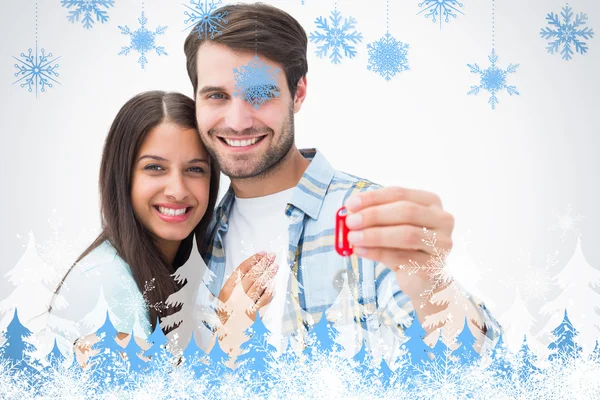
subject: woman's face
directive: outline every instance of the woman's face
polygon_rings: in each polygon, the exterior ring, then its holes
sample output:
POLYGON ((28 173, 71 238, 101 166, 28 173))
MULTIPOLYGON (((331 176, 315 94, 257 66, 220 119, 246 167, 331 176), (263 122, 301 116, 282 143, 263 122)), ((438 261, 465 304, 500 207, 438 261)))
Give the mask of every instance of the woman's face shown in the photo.
POLYGON ((181 127, 171 122, 163 122, 152 130, 146 137, 136 157, 133 168, 131 194, 133 209, 137 217, 154 238, 160 249, 172 248, 189 235, 205 214, 209 200, 210 174, 209 158, 196 130, 181 127))

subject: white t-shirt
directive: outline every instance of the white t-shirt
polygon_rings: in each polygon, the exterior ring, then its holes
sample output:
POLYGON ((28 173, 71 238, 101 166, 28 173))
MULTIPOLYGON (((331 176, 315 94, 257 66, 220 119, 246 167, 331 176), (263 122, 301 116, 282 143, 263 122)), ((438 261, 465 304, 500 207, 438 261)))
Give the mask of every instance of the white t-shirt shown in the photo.
POLYGON ((290 272, 287 258, 289 242, 288 230, 290 221, 285 212, 286 207, 291 198, 294 187, 271 195, 255 198, 244 199, 235 197, 229 219, 229 227, 224 237, 224 246, 226 258, 225 282, 238 266, 244 261, 256 253, 263 251, 276 254, 275 262, 279 265, 278 272, 272 282, 273 296, 271 303, 263 307, 260 312, 261 318, 267 329, 271 331, 270 343, 276 347, 279 353, 281 349, 281 332, 283 315, 290 272))

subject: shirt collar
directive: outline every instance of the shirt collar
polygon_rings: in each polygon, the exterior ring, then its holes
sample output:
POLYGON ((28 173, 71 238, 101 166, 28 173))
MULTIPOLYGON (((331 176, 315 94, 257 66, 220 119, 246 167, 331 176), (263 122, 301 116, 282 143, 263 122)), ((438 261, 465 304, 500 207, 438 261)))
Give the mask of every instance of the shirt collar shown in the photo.
MULTIPOLYGON (((309 165, 293 191, 291 199, 289 203, 309 216, 313 219, 318 219, 328 188, 334 176, 335 171, 322 154, 315 148, 299 149, 303 157, 310 161, 309 165)), ((226 224, 235 198, 235 195, 231 184, 216 210, 215 215, 220 219, 222 224, 226 224)))

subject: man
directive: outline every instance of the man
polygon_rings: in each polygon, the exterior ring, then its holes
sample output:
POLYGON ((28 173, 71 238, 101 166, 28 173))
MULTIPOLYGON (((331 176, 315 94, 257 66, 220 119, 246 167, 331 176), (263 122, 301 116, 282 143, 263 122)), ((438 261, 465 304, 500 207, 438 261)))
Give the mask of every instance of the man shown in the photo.
MULTIPOLYGON (((294 114, 299 112, 307 95, 307 38, 304 30, 294 18, 277 8, 261 4, 241 4, 222 7, 215 14, 226 14, 227 26, 212 38, 192 30, 185 43, 188 73, 194 88, 199 132, 208 151, 217 161, 223 173, 231 179, 231 185, 217 209, 208 238, 205 260, 214 277, 208 289, 223 302, 230 298, 235 282, 240 283, 261 312, 275 339, 273 343, 280 352, 290 334, 300 341, 303 324, 320 319, 323 311, 338 310, 331 320, 350 311, 349 329, 341 329, 354 338, 345 347, 353 355, 364 341, 373 352, 380 353, 382 344, 388 356, 405 340, 402 333, 415 317, 424 325, 428 316, 436 315, 446 307, 422 300, 449 287, 452 281, 419 266, 440 265, 452 246, 453 217, 444 210, 438 196, 428 192, 398 188, 381 188, 373 183, 335 170, 317 149, 297 150, 294 141, 294 114), (272 71, 279 69, 276 84, 268 85, 264 103, 254 104, 239 91, 233 71, 252 66, 256 56, 272 71), (344 203, 350 213, 347 218, 354 255, 342 258, 334 250, 334 228, 336 212, 344 203), (338 304, 343 285, 350 294, 345 304, 338 304), (273 276, 273 293, 261 289, 273 276), (249 260, 245 259, 259 251, 270 252, 249 260)), ((497 338, 499 329, 483 307, 456 291, 470 306, 471 313, 453 316, 461 327, 466 316, 479 340, 478 351, 486 338, 489 345, 497 338)), ((444 317, 440 323, 425 328, 430 334, 449 320, 444 317)), ((434 344, 438 335, 430 335, 429 343, 434 344)))

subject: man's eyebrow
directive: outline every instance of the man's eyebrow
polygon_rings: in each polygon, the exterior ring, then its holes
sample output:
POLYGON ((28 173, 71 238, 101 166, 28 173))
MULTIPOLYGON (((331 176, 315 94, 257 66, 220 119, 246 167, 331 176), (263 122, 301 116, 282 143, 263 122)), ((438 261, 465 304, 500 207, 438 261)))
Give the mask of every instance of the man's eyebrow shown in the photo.
POLYGON ((210 92, 224 92, 226 91, 224 87, 218 86, 205 86, 200 89, 198 93, 198 94, 203 95, 210 92))

